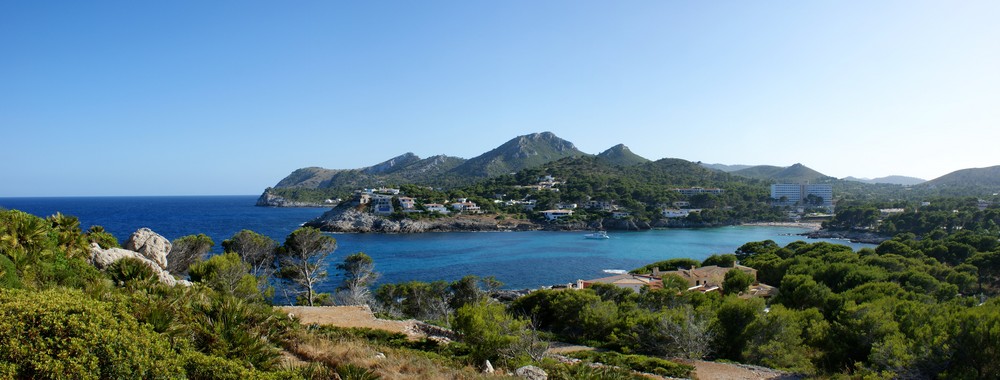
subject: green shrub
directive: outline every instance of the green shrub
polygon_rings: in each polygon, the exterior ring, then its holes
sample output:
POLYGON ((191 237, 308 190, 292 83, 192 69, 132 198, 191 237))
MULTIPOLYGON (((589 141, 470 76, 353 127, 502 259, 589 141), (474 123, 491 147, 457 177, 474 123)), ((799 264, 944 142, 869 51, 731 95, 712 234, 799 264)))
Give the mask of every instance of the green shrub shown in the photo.
POLYGON ((337 367, 336 372, 342 380, 377 380, 381 378, 378 375, 368 369, 358 366, 350 364, 345 364, 337 367))
POLYGON ((148 264, 141 260, 134 258, 123 258, 113 263, 107 268, 106 273, 110 276, 112 280, 119 284, 136 282, 143 283, 147 283, 157 281, 158 277, 156 273, 148 264))
POLYGON ((257 278, 249 273, 251 268, 249 264, 244 262, 237 253, 231 252, 211 257, 207 260, 198 262, 190 266, 188 273, 192 282, 200 282, 221 293, 246 300, 261 299, 260 286, 257 278))
POLYGON ((121 307, 94 300, 78 291, 62 289, 37 292, 14 290, 0 290, 0 348, 0 371, 18 378, 50 379, 63 378, 69 373, 80 379, 137 378, 183 378, 183 373, 177 356, 159 335, 140 324, 121 307))
POLYGON ((188 351, 183 354, 184 363, 187 379, 194 380, 235 380, 254 379, 267 380, 313 378, 320 378, 316 376, 303 376, 304 374, 286 370, 272 373, 260 371, 249 367, 244 363, 238 361, 216 356, 212 356, 196 351, 188 351))
POLYGON ((585 363, 573 364, 575 365, 559 364, 543 364, 542 367, 548 375, 548 379, 555 380, 645 380, 649 378, 635 373, 627 369, 611 367, 592 367, 585 363))
POLYGON ((23 286, 17 273, 16 267, 12 261, 4 255, 0 255, 0 288, 20 288, 23 286))
POLYGON ((280 355, 272 340, 277 338, 284 332, 285 327, 270 307, 266 305, 246 302, 229 296, 214 299, 208 304, 197 305, 193 308, 194 320, 190 326, 193 330, 193 345, 200 351, 212 355, 241 360, 255 368, 267 370, 273 368, 277 363, 280 355))

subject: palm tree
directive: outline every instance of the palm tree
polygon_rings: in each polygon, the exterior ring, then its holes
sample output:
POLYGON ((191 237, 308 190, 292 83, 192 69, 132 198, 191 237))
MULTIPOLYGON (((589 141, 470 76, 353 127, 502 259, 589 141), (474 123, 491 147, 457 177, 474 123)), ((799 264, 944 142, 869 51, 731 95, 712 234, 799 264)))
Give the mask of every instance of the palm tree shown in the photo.
POLYGON ((58 212, 56 214, 48 217, 47 220, 51 225, 52 230, 55 234, 57 246, 66 252, 67 257, 71 258, 80 255, 86 255, 89 251, 89 244, 80 227, 80 223, 78 218, 74 216, 67 216, 58 212))
POLYGON ((51 254, 49 234, 51 228, 44 220, 33 215, 16 210, 1 212, 0 217, 0 251, 13 261, 20 271, 24 271, 30 264, 38 259, 51 254))

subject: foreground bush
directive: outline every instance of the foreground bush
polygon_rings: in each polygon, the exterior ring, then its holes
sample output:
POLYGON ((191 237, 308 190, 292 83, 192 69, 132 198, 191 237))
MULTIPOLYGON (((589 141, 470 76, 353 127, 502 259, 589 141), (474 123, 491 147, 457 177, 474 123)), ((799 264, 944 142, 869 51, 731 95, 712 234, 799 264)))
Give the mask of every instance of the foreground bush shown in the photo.
POLYGON ((38 292, 14 290, 0 290, 0 348, 0 369, 7 378, 62 379, 68 376, 81 379, 172 378, 184 378, 184 373, 178 357, 158 334, 141 325, 122 308, 91 299, 77 291, 61 289, 38 292))

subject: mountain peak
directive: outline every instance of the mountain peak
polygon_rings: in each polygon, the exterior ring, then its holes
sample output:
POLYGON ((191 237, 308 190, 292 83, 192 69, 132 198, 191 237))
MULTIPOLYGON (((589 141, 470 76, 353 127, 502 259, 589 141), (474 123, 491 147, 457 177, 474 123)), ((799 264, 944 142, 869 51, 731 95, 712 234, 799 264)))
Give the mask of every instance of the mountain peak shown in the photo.
POLYGON ((578 150, 573 143, 562 139, 550 132, 544 132, 524 135, 513 138, 497 148, 467 161, 454 170, 457 172, 475 176, 485 177, 511 173, 529 167, 533 167, 566 157, 584 155, 584 153, 578 150))
POLYGON ((598 158, 606 161, 613 165, 620 166, 630 166, 649 162, 649 160, 635 154, 636 153, 631 152, 629 148, 623 144, 618 144, 597 155, 598 158))
POLYGON ((368 174, 381 174, 388 173, 413 163, 421 160, 419 156, 411 152, 408 152, 392 158, 383 162, 364 169, 363 171, 368 174))

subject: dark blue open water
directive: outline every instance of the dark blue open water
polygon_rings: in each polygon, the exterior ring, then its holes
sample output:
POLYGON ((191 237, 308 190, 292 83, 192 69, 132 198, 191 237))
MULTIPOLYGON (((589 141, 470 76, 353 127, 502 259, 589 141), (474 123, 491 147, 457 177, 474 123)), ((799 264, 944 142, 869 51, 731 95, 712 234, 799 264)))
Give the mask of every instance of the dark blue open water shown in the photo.
MULTIPOLYGON (((339 247, 331 263, 336 263, 349 254, 362 251, 373 257, 377 270, 383 273, 382 282, 456 280, 465 275, 495 276, 510 288, 531 288, 605 276, 608 269, 630 269, 661 260, 684 257, 701 260, 715 253, 730 253, 745 242, 771 239, 783 245, 803 238, 794 234, 804 231, 796 228, 740 226, 704 229, 678 229, 637 232, 611 232, 611 240, 585 240, 582 232, 540 232, 437 233, 398 235, 372 234, 335 234, 339 247)), ((123 242, 138 228, 147 227, 172 240, 185 235, 204 233, 216 242, 215 252, 221 251, 221 242, 242 229, 250 229, 269 236, 281 243, 288 234, 305 222, 322 214, 326 209, 278 208, 255 207, 256 196, 186 196, 182 197, 84 197, 62 198, 0 198, 0 207, 20 210, 44 217, 58 212, 79 217, 84 230, 92 225, 101 225, 123 242)), ((858 249, 868 245, 831 241, 858 249)))

